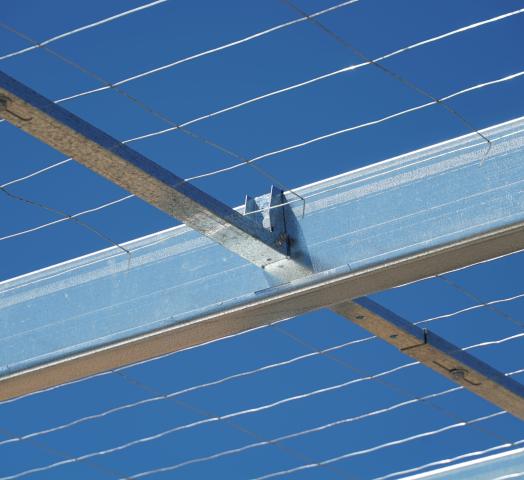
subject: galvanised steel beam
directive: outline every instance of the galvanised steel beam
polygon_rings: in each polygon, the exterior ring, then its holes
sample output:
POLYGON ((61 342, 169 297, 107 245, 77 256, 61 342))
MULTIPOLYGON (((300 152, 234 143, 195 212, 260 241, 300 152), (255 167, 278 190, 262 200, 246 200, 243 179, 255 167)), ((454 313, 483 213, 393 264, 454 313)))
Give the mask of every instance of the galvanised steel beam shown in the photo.
POLYGON ((13 124, 151 204, 261 267, 280 261, 287 261, 287 243, 285 239, 262 227, 149 159, 27 87, 4 73, 0 72, 0 115, 13 124))
POLYGON ((333 311, 356 323, 380 338, 395 346, 403 353, 417 360, 439 373, 505 410, 524 420, 524 385, 508 377, 432 332, 414 325, 373 301, 365 297, 351 302, 345 302, 331 307, 333 311))
MULTIPOLYGON (((69 326, 58 334, 55 311, 51 323, 42 320, 41 308, 32 329, 44 335, 36 351, 8 348, 30 335, 25 329, 5 322, 6 357, 3 362, 5 398, 209 340, 287 316, 330 305, 367 293, 522 248, 522 129, 521 120, 490 129, 492 144, 488 158, 485 144, 479 144, 476 136, 467 136, 363 169, 303 189, 309 200, 304 218, 296 218, 294 205, 279 206, 274 191, 270 197, 246 201, 246 209, 269 207, 266 215, 277 228, 277 244, 282 238, 282 227, 291 241, 281 258, 257 258, 260 238, 252 238, 245 228, 239 236, 237 221, 228 235, 217 234, 210 222, 220 224, 243 216, 233 210, 224 217, 217 214, 229 206, 206 208, 215 201, 199 191, 189 199, 198 213, 189 215, 194 228, 258 266, 276 267, 263 270, 236 266, 237 258, 228 258, 234 273, 221 261, 217 272, 213 261, 221 255, 184 254, 184 262, 198 272, 196 285, 169 272, 168 286, 141 271, 142 261, 136 259, 136 251, 150 246, 130 247, 136 262, 134 284, 121 287, 133 277, 126 257, 127 271, 116 270, 112 275, 111 302, 70 313, 70 292, 65 292, 67 314, 57 323, 69 326), (164 294, 174 288, 179 295, 168 299, 164 294), (360 276, 360 282, 348 285, 348 278, 360 276), (162 286, 144 297, 144 290, 162 286), (203 207, 207 216, 204 222, 200 214, 203 207)), ((171 192, 170 174, 130 149, 121 149, 118 142, 6 76, 4 80, 4 112, 7 119, 94 169, 175 216, 177 211, 188 214, 187 198, 171 192), (154 190, 159 186, 164 189, 160 199, 154 190)), ((405 322, 400 324, 391 312, 378 313, 380 307, 347 302, 332 308, 358 324, 359 317, 372 319, 362 325, 395 346, 406 339, 404 350, 443 374, 515 414, 524 418, 522 386, 445 342, 405 322)), ((96 285, 95 290, 106 283, 107 277, 95 268, 96 285)), ((9 292, 21 293, 18 287, 7 287, 7 309, 11 306, 9 292)), ((54 284, 46 293, 64 290, 54 284)), ((30 302, 38 304, 37 295, 30 294, 30 302)), ((188 250, 199 250, 194 239, 188 250)), ((25 312, 32 307, 23 301, 25 312)), ((111 261, 113 269, 121 260, 111 261)), ((91 299, 99 305, 98 294, 91 299)))
MULTIPOLYGON (((515 479, 524 477, 524 448, 520 448, 511 450, 437 469, 418 474, 402 477, 402 480, 420 480, 424 479, 431 480, 504 480, 515 479)), ((478 454, 478 452, 472 452, 471 456, 478 454)), ((506 445, 502 445, 497 449, 502 449, 506 445)), ((442 461, 441 464, 449 463, 447 461, 442 461)), ((517 442, 518 445, 524 442, 517 442)), ((498 447, 496 447, 490 450, 494 450, 498 447)))

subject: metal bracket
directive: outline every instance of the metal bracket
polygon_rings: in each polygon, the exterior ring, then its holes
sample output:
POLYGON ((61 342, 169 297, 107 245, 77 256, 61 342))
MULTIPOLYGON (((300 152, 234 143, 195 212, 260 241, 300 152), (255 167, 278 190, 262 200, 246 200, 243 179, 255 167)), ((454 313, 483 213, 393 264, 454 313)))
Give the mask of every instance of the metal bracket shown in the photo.
MULTIPOLYGON (((440 338, 427 329, 423 329, 423 336, 424 342, 419 344, 399 349, 404 353, 414 358, 421 360, 421 358, 427 360, 432 358, 430 367, 451 380, 462 385, 468 384, 474 386, 478 386, 482 385, 482 381, 476 379, 474 374, 452 355, 452 349, 448 349, 447 355, 439 355, 443 352, 435 352, 432 344, 434 338, 440 338), (439 361, 435 360, 437 356, 439 361)), ((455 348, 456 352, 462 350, 455 348)))
POLYGON ((289 257, 289 236, 286 227, 285 214, 284 209, 280 207, 285 203, 285 198, 283 190, 273 185, 270 192, 269 201, 267 205, 258 202, 253 197, 247 196, 245 197, 244 215, 250 216, 251 220, 266 229, 273 233, 276 238, 275 245, 278 249, 283 249, 289 257), (268 215, 263 215, 266 210, 268 215))
POLYGON ((470 376, 471 372, 467 369, 463 368, 459 366, 457 367, 449 368, 443 365, 436 361, 432 361, 435 365, 444 371, 443 374, 457 383, 461 384, 468 383, 474 386, 481 386, 482 382, 471 379, 470 376))
POLYGON ((288 261, 287 252, 278 247, 278 238, 271 232, 250 221, 235 210, 136 151, 47 99, 0 71, 0 113, 6 120, 126 190, 206 236, 259 267, 288 261))

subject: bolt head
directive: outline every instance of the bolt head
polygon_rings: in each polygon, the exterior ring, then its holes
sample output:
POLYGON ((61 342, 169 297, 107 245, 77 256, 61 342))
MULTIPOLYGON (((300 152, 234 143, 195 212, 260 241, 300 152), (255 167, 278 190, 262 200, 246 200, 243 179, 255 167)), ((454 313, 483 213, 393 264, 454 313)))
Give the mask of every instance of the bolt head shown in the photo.
POLYGON ((277 246, 281 246, 285 244, 287 240, 287 236, 285 233, 281 233, 276 240, 275 243, 277 246))
POLYGON ((464 380, 466 373, 467 375, 467 370, 458 368, 459 369, 454 369, 450 371, 450 373, 453 379, 458 380, 464 380))

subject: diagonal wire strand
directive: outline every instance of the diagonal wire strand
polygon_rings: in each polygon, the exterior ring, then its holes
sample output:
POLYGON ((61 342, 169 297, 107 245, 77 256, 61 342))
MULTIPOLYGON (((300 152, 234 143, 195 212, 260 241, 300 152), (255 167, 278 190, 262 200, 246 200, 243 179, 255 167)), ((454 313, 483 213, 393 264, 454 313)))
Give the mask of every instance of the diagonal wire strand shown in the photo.
MULTIPOLYGON (((228 43, 217 46, 168 63, 152 69, 127 77, 115 82, 111 83, 113 87, 120 86, 139 79, 147 77, 185 63, 237 46, 262 37, 272 33, 306 21, 306 18, 298 18, 274 26, 228 43)), ((360 0, 347 0, 331 7, 313 13, 311 17, 317 17, 334 11, 358 2, 360 0)), ((112 86, 106 85, 105 86, 81 92, 64 98, 58 101, 67 101, 110 89, 112 86)), ((39 48, 38 44, 23 50, 27 51, 31 49, 39 48)), ((43 46, 47 44, 42 41, 39 45, 43 46)), ((0 57, 1 61, 5 57, 0 57)))
MULTIPOLYGON (((412 398, 413 394, 408 389, 399 386, 384 378, 384 375, 377 375, 369 380, 374 380, 393 391, 412 398)), ((352 372, 362 375, 364 372, 361 368, 356 368, 345 359, 339 357, 331 352, 322 353, 322 355, 333 362, 338 364, 352 372)), ((434 411, 454 420, 464 420, 460 416, 448 409, 432 402, 426 400, 423 404, 434 411)), ((319 348, 295 334, 288 331, 280 326, 275 327, 283 334, 294 340, 296 343, 314 351, 319 351, 319 348)), ((495 344, 499 344, 522 337, 523 335, 517 335, 498 340, 485 342, 460 349, 465 351, 470 349, 479 348, 495 344)), ((422 364, 418 361, 402 365, 387 372, 386 376, 399 370, 422 364)), ((485 429, 481 427, 479 431, 498 439, 502 438, 500 434, 485 429)))
POLYGON ((505 411, 498 411, 498 412, 485 416, 475 418, 471 420, 463 421, 452 424, 439 428, 388 442, 364 449, 349 452, 339 456, 333 457, 314 463, 306 464, 288 469, 275 472, 253 478, 252 480, 264 480, 302 471, 325 466, 357 456, 371 453, 391 447, 405 444, 422 438, 426 438, 432 436, 452 430, 465 427, 488 420, 506 413, 505 411))
MULTIPOLYGON (((183 181, 188 182, 224 173, 261 160, 290 151, 305 147, 311 144, 326 140, 349 132, 379 124, 398 117, 435 105, 435 102, 430 102, 425 104, 400 111, 372 121, 367 122, 323 135, 292 145, 265 153, 240 163, 227 167, 210 171, 202 174, 187 178, 183 181)), ((498 79, 471 86, 453 93, 443 98, 448 99, 490 86, 509 81, 524 76, 524 70, 498 79)), ((0 186, 2 188, 23 181, 60 166, 72 160, 73 159, 67 159, 44 168, 20 178, 9 181, 0 186)), ((64 218, 56 221, 51 222, 0 237, 0 241, 18 237, 62 222, 69 219, 64 218)), ((72 218, 95 212, 127 200, 134 197, 134 195, 126 195, 115 200, 74 214, 72 218)), ((310 197, 296 194, 303 201, 310 197)), ((137 140, 136 138, 121 142, 126 143, 137 140)), ((280 207, 291 202, 278 205, 280 207)), ((497 139, 491 139, 492 143, 497 139)), ((144 137, 138 137, 139 140, 144 137)))
POLYGON ((312 17, 290 0, 280 0, 308 20, 322 31, 332 38, 345 48, 349 50, 360 58, 369 63, 378 69, 420 95, 426 97, 444 108, 470 130, 475 133, 485 141, 488 145, 488 153, 491 146, 491 141, 478 129, 456 109, 452 107, 445 101, 436 97, 427 91, 390 68, 384 66, 380 61, 374 60, 369 57, 340 35, 316 18, 312 17))
POLYGON ((461 285, 457 282, 444 275, 438 274, 434 276, 443 281, 450 286, 462 294, 475 301, 482 305, 500 317, 511 322, 516 325, 523 329, 524 326, 524 322, 501 310, 492 303, 483 301, 480 297, 472 292, 468 289, 461 285))
MULTIPOLYGON (((316 466, 327 465, 332 462, 331 460, 329 461, 324 461, 319 463, 313 464, 316 466)), ((485 343, 481 345, 483 346, 489 344, 500 343, 504 340, 498 340, 500 341, 488 342, 483 342, 485 343)), ((485 417, 482 419, 486 419, 503 413, 505 412, 500 412, 489 417, 485 417)), ((461 422, 461 424, 469 424, 478 420, 479 419, 477 419, 470 422, 461 422)), ((347 458, 348 455, 353 455, 358 454, 354 452, 351 454, 347 454, 343 457, 347 458)), ((438 433, 439 433, 445 429, 440 429, 439 431, 434 431, 438 433)), ((449 428, 456 428, 453 426, 449 427, 445 427, 446 429, 449 428)), ((467 347, 469 348, 473 348, 476 346, 471 346, 473 347, 467 347)), ((419 437, 417 436, 413 437, 410 438, 412 438, 419 437)), ((431 432, 432 435, 435 432, 431 432)), ((334 460, 338 461, 338 458, 334 460)), ((422 435, 426 435, 424 434, 419 434, 422 435)), ((16 478, 14 477, 9 477, 12 478, 16 478)), ((478 134, 482 136, 480 133, 478 134)), ((486 139, 488 142, 490 141, 486 139)), ((367 453, 368 451, 364 452, 367 453)), ((360 452, 357 453, 360 454, 360 452)), ((458 425, 460 424, 455 424, 458 425)))
MULTIPOLYGON (((235 449, 231 449, 223 451, 210 455, 192 459, 172 465, 138 473, 127 478, 131 479, 137 479, 161 473, 174 471, 186 466, 198 463, 202 463, 226 456, 243 452, 244 451, 300 437, 304 435, 321 431, 337 426, 349 423, 393 410, 407 404, 412 404, 415 400, 407 402, 371 412, 361 415, 347 418, 298 432, 293 433, 274 438, 265 442, 252 443, 235 449)), ((434 397, 427 396, 423 399, 428 399, 434 397)))
MULTIPOLYGON (((381 61, 411 50, 464 32, 473 29, 496 22, 524 13, 524 9, 519 9, 465 26, 415 43, 391 52, 374 59, 375 63, 381 61)), ((161 66, 115 82, 111 85, 119 86, 144 77, 172 68, 177 65, 220 51, 248 40, 243 39, 208 50, 199 53, 161 66)), ((366 61, 365 63, 346 67, 342 69, 315 78, 277 91, 263 96, 263 98, 301 87, 308 84, 336 75, 365 66, 370 65, 372 61, 366 61)), ((111 87, 105 86, 99 88, 81 92, 56 100, 57 103, 68 101, 108 89, 111 87)), ((260 33, 266 34, 293 24, 306 21, 306 17, 303 17, 277 26, 260 33)), ((309 15, 314 18, 328 12, 348 5, 354 2, 344 2, 331 8, 309 15)), ((245 38, 250 40, 254 38, 258 38, 260 34, 255 34, 245 38)))
MULTIPOLYGON (((193 119, 180 124, 180 127, 185 127, 203 120, 208 119, 264 99, 290 91, 331 77, 337 75, 361 68, 371 64, 369 61, 364 63, 350 66, 290 86, 261 95, 202 116, 193 119)), ((380 61, 408 51, 443 39, 484 25, 502 20, 511 16, 523 13, 524 9, 520 9, 512 12, 468 25, 437 36, 433 37, 427 39, 378 57, 375 61, 380 61)), ((6 183, 2 186, 8 186, 14 183, 26 180, 51 169, 62 165, 73 159, 67 159, 49 166, 33 173, 6 183)), ((174 131, 178 129, 178 126, 168 128, 126 140, 122 143, 137 141, 174 131)), ((54 101, 58 103, 68 100, 70 97, 54 101)))
MULTIPOLYGON (((352 417, 302 431, 281 436, 268 441, 249 444, 237 448, 222 451, 206 456, 198 457, 179 463, 141 472, 127 477, 128 480, 134 480, 162 473, 171 472, 187 466, 214 460, 220 458, 275 443, 299 437, 307 434, 316 432, 365 418, 365 414, 360 416, 352 417)), ((506 448, 518 445, 524 441, 510 442, 506 443, 479 453, 486 453, 490 451, 506 448)), ((425 436, 440 433, 445 430, 439 428, 439 431, 429 432, 425 436)), ((384 444, 374 448, 381 449, 391 445, 384 444)), ((384 410, 389 411, 398 407, 395 405, 384 410)), ((504 412, 498 412, 491 417, 502 415, 504 412)), ((428 464, 421 468, 426 468, 432 464, 428 464)), ((377 414, 382 412, 382 410, 377 410, 377 414)), ((406 443, 412 440, 406 440, 402 443, 406 443)), ((433 464, 439 464, 441 462, 434 462, 433 464)), ((448 426, 443 428, 451 429, 448 426)), ((423 398, 428 398, 431 396, 427 396, 423 398)), ((487 420, 487 417, 481 417, 487 420)))
MULTIPOLYGON (((114 478, 122 478, 123 473, 116 471, 113 467, 109 468, 104 465, 91 461, 87 461, 84 465, 94 471, 95 471, 99 474, 101 473, 114 478)), ((71 454, 61 449, 57 449, 41 442, 38 438, 37 440, 31 440, 33 446, 44 452, 49 455, 70 458, 71 454)), ((0 427, 0 434, 5 435, 16 436, 12 431, 8 430, 3 427, 0 427)), ((33 472, 29 472, 25 475, 28 475, 33 472)), ((99 476, 95 477, 99 479, 99 476)))
MULTIPOLYGON (((46 46, 42 46, 41 48, 64 63, 78 70, 84 74, 107 86, 154 117, 166 123, 176 130, 179 130, 190 137, 221 152, 226 155, 248 164, 247 158, 233 150, 218 143, 185 127, 182 127, 163 113, 151 107, 136 97, 117 86, 114 86, 99 75, 46 46)), ((258 166, 253 166, 254 170, 264 176, 279 187, 290 192, 305 203, 304 199, 293 190, 286 186, 277 178, 265 170, 258 166)), ((0 21, 0 27, 34 44, 38 43, 27 35, 0 21)))
MULTIPOLYGON (((135 197, 136 196, 131 194, 95 207, 70 215, 64 213, 62 218, 21 231, 0 237, 0 241, 11 239, 27 234, 35 232, 39 230, 71 220, 79 223, 83 226, 85 226, 83 221, 78 221, 78 217, 91 213, 96 212, 135 197)), ((115 242, 110 242, 122 249, 127 253, 130 252, 115 242)), ((0 187, 0 190, 7 191, 4 187, 0 187)), ((30 204, 34 205, 34 201, 30 204)))
MULTIPOLYGON (((463 387, 456 387, 454 388, 412 399, 359 415, 339 420, 297 432, 291 433, 262 442, 258 442, 246 445, 236 448, 222 451, 209 455, 195 458, 171 465, 142 472, 126 477, 131 480, 172 471, 191 465, 214 460, 222 457, 240 453, 249 449, 257 448, 314 433, 342 425, 390 412, 415 403, 435 398, 463 389, 463 387)), ((507 447, 512 446, 512 443, 505 443, 507 447)))
MULTIPOLYGON (((245 414, 261 410, 249 409, 240 412, 219 416, 213 416, 187 424, 178 426, 151 436, 141 438, 112 448, 62 460, 51 464, 26 470, 9 476, 1 477, 0 480, 12 480, 26 476, 30 474, 46 471, 65 465, 92 459, 99 456, 103 456, 158 439, 176 432, 197 427, 204 424, 231 419, 245 414)), ((383 413, 414 403, 427 400, 463 389, 459 386, 445 391, 420 397, 372 412, 307 430, 271 440, 258 441, 241 449, 241 451, 268 444, 275 446, 281 441, 332 427, 343 423, 347 423, 383 413)), ((404 443, 420 438, 433 435, 448 430, 469 425, 507 413, 503 411, 499 411, 493 414, 473 420, 459 422, 437 430, 420 434, 396 441, 351 453, 325 461, 306 464, 308 468, 315 468, 321 466, 328 466, 332 463, 349 457, 373 452, 387 447, 404 443)), ((143 473, 137 476, 125 476, 121 478, 129 479, 139 478, 147 475, 143 473)), ((287 470, 283 472, 277 472, 272 476, 278 476, 293 472, 287 470)), ((509 372, 508 376, 520 373, 524 370, 518 370, 514 372, 509 372)), ((179 468, 188 463, 184 462, 179 466, 172 466, 172 469, 179 468)), ((137 380, 127 377, 132 382, 136 384, 137 380)), ((241 427, 245 433, 247 429, 241 427)), ((164 471, 165 466, 159 471, 164 471)), ((282 402, 274 402, 275 405, 282 402)), ((296 395, 293 399, 300 397, 296 395)), ((227 455, 223 452, 221 456, 227 455)), ((237 453, 236 450, 230 453, 237 453)), ((272 408, 267 406, 263 408, 272 408)), ((195 461, 190 463, 199 463, 195 461)), ((271 477, 262 477, 258 479, 271 477)))
MULTIPOLYGON (((227 418, 222 416, 217 418, 226 423, 230 427, 247 435, 255 439, 257 443, 268 442, 265 439, 251 429, 249 429, 238 423, 231 420, 232 417, 227 418)), ((161 393, 156 389, 130 376, 126 373, 122 371, 117 372, 128 383, 137 387, 145 392, 157 394, 161 393)), ((214 419, 218 417, 216 414, 195 406, 184 401, 174 399, 176 404, 186 409, 206 417, 204 420, 214 419)), ((297 458, 311 458, 294 448, 280 443, 269 443, 273 446, 282 451, 289 456, 297 458)), ((345 474, 341 475, 346 479, 357 479, 360 478, 353 474, 350 475, 345 474)), ((333 471, 340 477, 342 472, 337 468, 333 468, 329 465, 329 469, 333 471)))
MULTIPOLYGON (((111 84, 114 86, 119 86, 172 68, 176 66, 211 54, 216 53, 261 37, 274 32, 305 21, 307 20, 303 18, 299 18, 275 26, 232 42, 227 43, 189 56, 140 73, 123 79, 111 84)), ((111 88, 110 85, 98 88, 89 90, 72 95, 59 100, 60 101, 66 101, 97 93, 111 88)), ((349 0, 323 10, 311 14, 314 18, 339 9, 357 2, 360 0, 349 0)))
MULTIPOLYGON (((61 456, 66 458, 48 465, 33 468, 6 476, 0 478, 0 480, 11 480, 46 471, 67 465, 87 461, 92 468, 96 468, 97 464, 91 461, 92 458, 105 455, 126 449, 132 446, 142 444, 163 437, 165 434, 158 434, 149 437, 140 439, 102 452, 97 452, 78 456, 74 456, 55 451, 61 456)), ((230 420, 239 415, 216 416, 215 414, 198 407, 193 406, 186 401, 182 401, 175 398, 170 398, 178 405, 188 410, 205 416, 206 418, 192 423, 188 425, 178 427, 175 431, 189 429, 207 423, 214 422, 218 420, 223 421, 230 427, 251 437, 260 442, 268 442, 251 429, 246 428, 235 421, 230 420)), ((159 394, 160 392, 138 380, 131 377, 125 373, 121 369, 112 371, 119 375, 127 382, 149 393, 159 394)), ((296 459, 311 461, 311 458, 299 451, 295 448, 277 443, 272 444, 286 454, 296 459)), ((352 479, 359 480, 359 477, 353 474, 349 475, 341 472, 338 466, 334 466, 328 465, 327 468, 346 479, 352 479)), ((12 437, 19 440, 29 439, 34 442, 35 435, 23 438, 18 436, 12 437)), ((50 451, 46 446, 37 440, 36 445, 43 450, 50 451)), ((119 478, 128 478, 130 477, 119 474, 119 478)), ((111 472, 114 476, 114 471, 107 470, 106 473, 111 472)), ((161 396, 167 398, 165 394, 161 396)), ((176 429, 172 429, 172 434, 176 429)))
MULTIPOLYGON (((430 102, 413 107, 370 121, 309 139, 305 141, 262 154, 248 159, 247 162, 251 164, 260 160, 293 150, 346 133, 379 124, 404 115, 435 105, 437 102, 430 102)), ((442 98, 444 100, 450 99, 464 94, 491 86, 510 81, 524 76, 524 70, 509 75, 468 87, 452 93, 442 98)), ((189 182, 219 174, 242 167, 246 164, 246 161, 225 168, 213 170, 199 175, 188 177, 185 181, 189 182)), ((49 166, 20 178, 15 179, 3 184, 2 186, 8 186, 28 179, 69 162, 70 158, 49 166)), ((127 140, 121 143, 128 143, 150 137, 153 135, 160 135, 172 130, 168 129, 127 140)))
MULTIPOLYGON (((201 425, 222 421, 271 409, 281 405, 345 388, 351 385, 378 379, 420 364, 416 361, 374 374, 349 380, 342 383, 318 389, 247 409, 210 417, 183 425, 179 425, 153 435, 135 440, 126 443, 103 451, 94 452, 75 458, 83 460, 123 450, 136 445, 159 439, 177 432, 195 428, 201 425)), ((113 413, 160 400, 172 399, 189 392, 226 382, 231 380, 295 362, 321 353, 311 352, 312 353, 293 358, 286 362, 281 362, 250 371, 234 375, 215 381, 166 394, 159 395, 111 409, 64 424, 44 430, 0 441, 0 446, 33 438, 64 429, 98 418, 104 417, 113 413)), ((464 389, 460 386, 439 393, 408 400, 396 405, 358 416, 358 420, 384 413, 401 407, 447 394, 464 389)), ((504 343, 524 336, 523 334, 481 343, 464 348, 466 350, 504 343)), ((323 353, 343 348, 342 345, 326 349, 323 353)), ((507 374, 512 375, 521 373, 521 370, 507 374)), ((56 466, 62 466, 64 461, 60 461, 56 466)), ((345 345, 353 344, 363 340, 358 340, 345 345)), ((123 378, 131 378, 125 374, 123 378)), ((56 468, 53 463, 50 468, 56 468)))
MULTIPOLYGON (((266 445, 266 443, 260 442, 229 450, 220 452, 206 457, 200 457, 176 464, 158 468, 138 473, 127 477, 127 480, 134 480, 140 478, 144 478, 149 476, 173 471, 186 466, 212 460, 233 454, 240 453, 244 451, 266 445)), ((520 445, 524 440, 523 440, 498 445, 481 451, 472 452, 451 458, 425 464, 418 467, 391 474, 373 479, 374 480, 383 480, 408 473, 416 472, 434 466, 443 465, 451 463, 455 461, 476 456, 484 455, 492 452, 520 445)), ((296 437, 303 432, 297 432, 299 433, 287 435, 274 439, 268 442, 273 442, 280 441, 296 437)))
POLYGON ((42 203, 27 198, 14 193, 8 190, 4 187, 0 186, 0 190, 9 197, 17 201, 42 209, 63 217, 61 220, 52 222, 53 225, 61 221, 69 220, 74 222, 86 229, 92 232, 104 240, 110 243, 129 255, 132 253, 124 247, 99 230, 82 220, 78 219, 78 215, 71 215, 60 210, 42 203))

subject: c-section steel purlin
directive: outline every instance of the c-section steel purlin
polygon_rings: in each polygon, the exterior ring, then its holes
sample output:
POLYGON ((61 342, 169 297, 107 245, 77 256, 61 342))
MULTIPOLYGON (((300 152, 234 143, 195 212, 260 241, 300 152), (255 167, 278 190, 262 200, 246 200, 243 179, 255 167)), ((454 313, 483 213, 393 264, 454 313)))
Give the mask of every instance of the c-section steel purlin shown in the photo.
POLYGON ((307 202, 305 207, 279 191, 246 202, 244 215, 186 183, 168 171, 6 75, 0 74, 1 113, 7 120, 188 225, 175 228, 127 243, 130 258, 115 247, 1 283, 0 291, 0 399, 6 399, 197 344, 322 307, 329 307, 459 384, 517 416, 524 419, 523 386, 432 333, 419 328, 366 299, 348 300, 524 248, 524 120, 520 118, 482 131, 492 141, 490 150, 475 134, 461 137, 298 189, 307 202))

